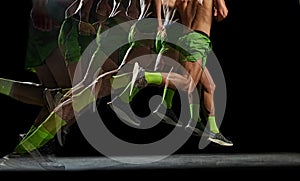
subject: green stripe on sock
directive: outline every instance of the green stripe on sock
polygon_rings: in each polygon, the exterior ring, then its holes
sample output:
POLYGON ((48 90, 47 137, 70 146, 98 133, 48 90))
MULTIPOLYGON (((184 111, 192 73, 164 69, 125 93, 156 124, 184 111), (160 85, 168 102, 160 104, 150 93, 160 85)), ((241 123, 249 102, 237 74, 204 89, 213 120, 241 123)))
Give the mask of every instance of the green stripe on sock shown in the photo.
POLYGON ((62 119, 60 115, 59 115, 54 112, 52 112, 48 118, 44 121, 42 125, 52 134, 55 135, 63 126, 67 124, 67 122, 63 119, 62 119))
POLYGON ((133 89, 131 96, 129 96, 129 102, 133 102, 132 101, 135 96, 140 90, 140 89, 135 86, 133 89))
POLYGON ((162 101, 162 105, 164 101, 165 101, 167 108, 167 109, 171 109, 172 107, 173 98, 175 93, 176 92, 172 89, 168 88, 164 88, 163 96, 162 101))
POLYGON ((31 130, 28 132, 28 136, 24 137, 18 145, 16 146, 15 151, 19 153, 23 153, 30 152, 41 147, 46 144, 49 140, 51 140, 62 127, 62 126, 66 125, 66 121, 63 120, 60 116, 53 112, 52 112, 44 122, 30 134, 31 130))
POLYGON ((200 116, 199 117, 200 105, 198 104, 190 104, 190 115, 191 119, 196 120, 198 120, 200 116))
POLYGON ((0 78, 0 93, 8 96, 10 95, 10 92, 12 87, 13 81, 11 80, 0 78))
POLYGON ((138 92, 141 90, 135 86, 133 89, 132 94, 133 95, 129 96, 130 86, 132 84, 128 84, 124 90, 119 96, 121 100, 125 103, 130 103, 138 92))
POLYGON ((111 80, 110 78, 110 82, 111 84, 113 89, 117 89, 121 88, 126 87, 129 82, 130 82, 131 78, 131 73, 123 73, 125 74, 115 75, 117 76, 112 76, 111 80))
POLYGON ((15 151, 19 153, 23 153, 30 152, 41 147, 42 146, 48 141, 54 137, 54 135, 53 135, 47 131, 48 130, 43 127, 42 126, 37 129, 28 137, 24 140, 19 143, 15 149, 15 151))
POLYGON ((161 85, 162 81, 162 77, 161 73, 151 72, 145 72, 145 78, 148 84, 152 84, 161 85))
POLYGON ((208 119, 209 124, 210 128, 210 132, 211 131, 215 133, 219 133, 219 129, 217 125, 215 120, 215 116, 209 116, 208 119))
POLYGON ((129 97, 130 85, 132 84, 129 83, 125 88, 123 92, 119 95, 119 98, 125 103, 129 103, 129 97))
POLYGON ((96 101, 95 95, 94 95, 90 89, 87 89, 83 91, 78 94, 74 95, 73 98, 73 107, 74 111, 79 112, 83 109, 88 105, 91 103, 96 101))
POLYGON ((37 127, 33 125, 32 125, 29 130, 26 134, 25 137, 22 138, 24 139, 31 135, 31 133, 33 133, 36 129, 37 127))

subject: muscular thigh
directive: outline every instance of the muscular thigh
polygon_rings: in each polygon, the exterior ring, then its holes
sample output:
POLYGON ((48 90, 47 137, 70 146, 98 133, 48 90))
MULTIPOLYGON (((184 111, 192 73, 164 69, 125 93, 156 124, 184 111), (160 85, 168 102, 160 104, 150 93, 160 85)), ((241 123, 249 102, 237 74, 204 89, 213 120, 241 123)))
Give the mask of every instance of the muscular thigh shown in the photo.
POLYGON ((195 85, 199 83, 201 76, 203 69, 202 71, 201 61, 195 62, 185 61, 187 62, 183 62, 183 65, 187 71, 189 75, 193 80, 195 84, 195 85))

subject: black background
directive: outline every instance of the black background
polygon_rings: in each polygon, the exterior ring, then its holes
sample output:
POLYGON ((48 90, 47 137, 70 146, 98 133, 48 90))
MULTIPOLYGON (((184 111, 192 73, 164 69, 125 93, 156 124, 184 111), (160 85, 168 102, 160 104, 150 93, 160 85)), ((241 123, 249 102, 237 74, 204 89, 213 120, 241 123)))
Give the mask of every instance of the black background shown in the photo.
MULTIPOLYGON (((227 0, 229 15, 226 20, 218 24, 214 24, 212 31, 212 37, 214 51, 222 67, 226 81, 227 89, 227 107, 221 129, 224 135, 229 136, 234 143, 233 148, 215 147, 211 146, 203 150, 197 150, 196 140, 192 138, 180 152, 184 153, 199 152, 220 152, 243 153, 266 152, 299 152, 299 101, 299 78, 299 62, 300 58, 299 51, 299 16, 300 10, 298 1, 251 1, 227 0)), ((1 77, 24 81, 38 81, 34 74, 27 72, 23 69, 27 37, 27 32, 31 5, 29 0, 20 1, 6 1, 5 4, 1 3, 2 9, 1 16, 2 54, 0 72, 1 77)), ((18 140, 18 134, 26 129, 32 122, 39 108, 31 105, 24 104, 7 97, 0 95, 1 107, 0 114, 1 118, 0 135, 0 151, 2 156, 12 151, 18 140)), ((77 148, 69 150, 81 150, 77 153, 87 154, 82 148, 81 143, 87 146, 85 142, 78 142, 72 145, 77 148)), ((82 139, 79 132, 75 133, 80 135, 71 139, 82 139)))

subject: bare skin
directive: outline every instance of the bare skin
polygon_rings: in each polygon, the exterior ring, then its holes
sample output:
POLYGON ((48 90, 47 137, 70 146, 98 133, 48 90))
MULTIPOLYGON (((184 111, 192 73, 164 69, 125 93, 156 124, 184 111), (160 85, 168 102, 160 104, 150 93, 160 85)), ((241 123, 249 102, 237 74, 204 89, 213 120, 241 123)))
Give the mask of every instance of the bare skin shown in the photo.
MULTIPOLYGON (((107 64, 107 69, 106 67, 102 67, 105 73, 101 74, 92 82, 82 82, 84 86, 80 85, 76 86, 74 90, 77 90, 76 94, 73 94, 71 98, 67 96, 63 99, 61 104, 55 108, 54 112, 67 122, 72 123, 75 121, 74 117, 74 111, 79 112, 87 105, 95 100, 95 94, 99 97, 99 92, 102 88, 99 80, 103 81, 105 76, 115 74, 114 70, 119 71, 120 66, 116 69, 111 71, 105 72, 107 70, 110 70, 110 66, 114 67, 113 64, 107 64), (87 103, 78 109, 78 105, 76 105, 76 102, 80 103, 85 102, 87 97, 81 95, 85 95, 85 94, 93 96, 90 102, 89 99, 87 103), (75 105, 73 104, 75 100, 75 105)), ((180 13, 184 13, 180 16, 187 20, 186 25, 193 30, 199 30, 206 33, 211 30, 210 29, 213 13, 212 12, 213 5, 208 3, 203 2, 202 7, 201 5, 193 6, 191 3, 179 0, 181 1, 175 4, 176 8, 180 9, 180 13), (204 25, 200 25, 194 22, 195 21, 205 21, 204 25), (198 17, 199 12, 209 17, 198 17), (195 14, 191 14, 187 13, 188 8, 190 12, 195 12, 195 14), (210 8, 210 11, 206 9, 200 9, 205 7, 206 8, 210 8), (188 21, 193 18, 195 20, 193 21, 188 21), (204 13, 211 12, 210 15, 204 13)), ((179 75, 175 74, 169 75, 169 79, 167 79, 172 81, 167 81, 166 77, 167 73, 162 75, 165 81, 163 83, 167 84, 171 82, 170 86, 179 84, 183 84, 181 88, 188 91, 189 93, 194 92, 195 85, 199 85, 198 82, 201 82, 204 87, 205 81, 202 79, 207 79, 207 84, 210 83, 206 88, 211 90, 211 92, 207 91, 208 94, 213 93, 213 87, 209 79, 209 74, 205 73, 206 69, 202 69, 201 64, 202 66, 201 59, 197 62, 188 62, 184 64, 185 69, 189 72, 188 84, 185 83, 187 78, 183 76, 177 77, 179 75), (194 82, 198 83, 193 86, 189 84, 194 82), (177 81, 180 79, 181 81, 177 81)), ((214 107, 212 103, 209 108, 209 109, 213 109, 214 107)), ((207 100, 211 97, 207 96, 207 100)))
MULTIPOLYGON (((222 21, 228 15, 228 10, 225 4, 224 0, 216 0, 214 1, 204 0, 201 5, 197 0, 157 0, 157 9, 161 5, 169 6, 167 7, 172 8, 176 8, 181 16, 181 23, 188 27, 190 29, 196 31, 200 31, 210 36, 211 26, 214 17, 218 21, 222 21)), ((201 84, 204 91, 204 102, 205 108, 209 115, 211 116, 215 114, 215 110, 214 105, 213 96, 215 89, 215 85, 213 80, 207 68, 202 69, 202 60, 198 60, 197 62, 193 62, 185 61, 182 64, 187 71, 189 76, 185 76, 178 74, 172 72, 169 76, 169 85, 172 89, 174 84, 176 85, 179 90, 188 91, 189 95, 189 101, 194 102, 192 94, 197 86, 200 88, 199 82, 201 84)), ((162 15, 158 15, 158 19, 160 19, 162 15)))
MULTIPOLYGON (((80 19, 79 20, 78 27, 79 35, 82 36, 90 36, 95 35, 97 30, 94 25, 89 22, 90 13, 94 0, 75 0, 72 4, 71 3, 67 9, 66 8, 66 13, 67 17, 70 17, 74 15, 79 12, 80 19)), ((66 60, 67 64, 68 71, 71 78, 71 80, 73 80, 76 69, 78 70, 77 73, 82 72, 82 70, 80 64, 77 63, 79 62, 71 62, 68 60, 66 60)), ((99 24, 101 23, 99 20, 99 24)))
MULTIPOLYGON (((37 129, 33 134, 31 134, 20 144, 18 148, 22 147, 24 143, 30 143, 29 139, 35 139, 40 136, 34 133, 43 128, 53 135, 62 131, 72 125, 75 121, 75 117, 74 112, 82 112, 87 105, 94 101, 94 95, 98 94, 97 86, 101 83, 99 80, 104 77, 104 76, 91 82, 84 82, 89 80, 83 80, 83 85, 78 85, 75 89, 70 91, 71 94, 67 94, 61 101, 64 101, 56 107, 46 119, 43 119, 43 124, 39 127, 37 129), (89 86, 85 87, 84 83, 88 83, 89 86), (74 95, 74 91, 78 91, 74 95), (68 96, 72 95, 72 97, 68 96)), ((124 16, 124 20, 126 18, 126 14, 124 12, 119 14, 124 16)), ((111 64, 106 64, 109 69, 111 64)), ((92 65, 91 68, 95 68, 92 65)), ((100 67, 96 67, 97 70, 100 67)))
MULTIPOLYGON (((71 88, 71 83, 65 63, 64 59, 60 53, 58 46, 41 66, 35 67, 37 75, 39 79, 42 86, 48 88, 71 88)), ((46 1, 33 0, 33 5, 32 9, 31 14, 32 21, 35 28, 41 31, 51 31, 54 29, 59 29, 60 25, 48 15, 46 8, 46 1)), ((39 114, 34 123, 35 126, 39 125, 45 118, 49 113, 50 110, 43 106, 43 107, 39 114)), ((66 5, 72 2, 69 0, 64 2, 66 5)), ((37 93, 38 96, 42 93, 37 93)), ((43 99, 43 92, 41 99, 43 99)), ((43 102, 45 106, 45 101, 43 101, 43 102)), ((22 91, 23 95, 25 93, 22 91)))
MULTIPOLYGON (((66 66, 64 62, 65 61, 61 55, 57 47, 45 60, 43 64, 34 68, 36 71, 37 76, 40 82, 39 84, 23 82, 14 82, 10 94, 11 97, 25 103, 35 105, 41 106, 42 108, 35 121, 34 120, 34 125, 38 125, 44 120, 51 110, 48 110, 43 94, 44 88, 67 88, 71 87, 71 83, 66 66)), ((60 25, 54 20, 49 16, 46 8, 47 4, 47 1, 39 0, 33 0, 32 8, 31 13, 31 19, 33 27, 38 30, 44 32, 49 32, 53 30, 58 29, 60 25)), ((63 3, 70 3, 70 1, 66 1, 63 3)))
MULTIPOLYGON (((107 95, 111 93, 110 89, 111 85, 109 81, 110 77, 115 73, 119 71, 119 67, 112 58, 114 58, 114 55, 111 55, 105 62, 102 66, 100 70, 99 75, 96 80, 92 80, 92 82, 88 81, 84 78, 81 82, 75 85, 69 93, 62 100, 61 104, 53 111, 62 117, 61 118, 68 121, 70 120, 72 125, 75 116, 73 111, 78 111, 73 109, 73 102, 85 102, 81 99, 86 99, 82 95, 89 92, 92 92, 92 95, 98 95, 95 97, 100 98, 107 95)), ((121 7, 120 12, 115 15, 125 20, 131 20, 131 17, 128 17, 125 8, 121 7)), ((101 9, 101 5, 107 6, 107 2, 106 4, 104 0, 102 3, 98 5, 98 12, 104 12, 101 9)), ((127 58, 131 60, 134 56, 134 53, 127 58)), ((115 16, 112 11, 109 16, 115 16)), ((121 2, 121 0, 117 0, 115 4, 121 2)), ((115 13, 118 10, 113 7, 110 9, 115 9, 115 13)), ((106 27, 102 27, 104 32, 106 29, 106 27)), ((92 61, 89 67, 93 67, 92 61)))
MULTIPOLYGON (((95 86, 95 90, 99 90, 98 98, 109 95, 111 91, 110 79, 112 75, 118 72, 124 64, 137 57, 143 54, 150 54, 151 50, 150 46, 142 46, 141 47, 137 47, 134 51, 130 49, 127 50, 126 57, 124 57, 120 66, 113 60, 116 60, 118 55, 114 52, 105 62, 103 66, 101 67, 99 75, 101 75, 101 82, 99 77, 99 82, 95 86), (106 74, 105 76, 102 74, 106 74)), ((110 8, 113 10, 110 14, 109 17, 117 16, 119 19, 123 19, 124 23, 126 21, 134 20, 131 18, 141 19, 145 17, 148 4, 150 4, 151 0, 144 1, 140 1, 140 5, 141 9, 137 8, 137 0, 129 0, 127 7, 122 6, 123 2, 120 0, 116 0, 113 4, 117 6, 110 8), (140 14, 136 13, 138 12, 143 12, 140 14)), ((86 84, 86 78, 82 82, 83 84, 79 84, 74 87, 73 90, 77 90, 79 86, 84 84, 87 85, 91 82, 88 80, 86 84)), ((103 32, 110 27, 101 26, 103 32)), ((104 12, 100 5, 98 7, 99 12, 104 12)), ((105 2, 99 2, 107 7, 107 2, 106 4, 105 2)), ((93 56, 92 58, 91 65, 88 66, 92 67, 93 60, 93 56)))
MULTIPOLYGON (((184 64, 187 71, 189 72, 191 79, 185 77, 179 74, 170 74, 168 78, 168 83, 170 87, 174 88, 179 87, 183 90, 192 92, 195 87, 188 84, 185 82, 191 82, 190 80, 194 80, 195 84, 200 81, 200 77, 202 69, 199 62, 188 62, 184 64)), ((211 13, 212 11, 212 3, 206 3, 204 2, 202 7, 200 4, 196 6, 198 8, 198 12, 205 12, 208 17, 199 17, 194 14, 196 20, 200 21, 205 21, 204 25, 199 25, 196 23, 191 24, 191 22, 186 23, 191 25, 190 27, 196 30, 200 30, 209 34, 212 18, 212 14, 207 13, 210 11, 205 10, 204 7, 206 8, 211 7, 211 13)), ((201 80, 203 85, 207 90, 214 90, 214 85, 212 86, 210 78, 212 78, 205 68, 201 80), (210 85, 208 86, 204 86, 205 85, 210 85)), ((193 4, 181 1, 176 5, 181 13, 186 12, 187 9, 192 7, 193 4)), ((66 97, 65 101, 59 107, 63 110, 71 110, 68 107, 73 103, 66 97)), ((167 79, 168 73, 163 73, 163 84, 167 82, 166 77, 167 79)), ((93 89, 95 95, 100 89, 99 84, 96 84, 96 88, 93 89)), ((184 14, 186 19, 190 19, 193 15, 184 14)), ((206 94, 207 100, 213 91, 207 91, 207 96, 206 94)), ((114 64, 107 63, 107 67, 114 67, 114 64)), ((100 75, 99 80, 105 76, 105 73, 100 75)), ((109 68, 105 71, 113 70, 113 68, 109 68)), ((108 73, 110 72, 105 72, 108 73)), ((75 96, 77 95, 72 95, 75 96)))
MULTIPOLYGON (((99 75, 96 80, 95 80, 87 86, 85 86, 84 90, 82 90, 82 86, 86 83, 82 84, 78 84, 74 87, 72 88, 79 94, 73 93, 72 97, 74 101, 74 98, 80 100, 82 97, 82 93, 86 91, 92 91, 94 95, 97 95, 97 99, 110 94, 111 92, 111 84, 109 81, 110 77, 121 70, 119 69, 126 63, 135 58, 144 54, 146 55, 150 53, 150 47, 148 46, 141 46, 136 48, 128 50, 128 54, 124 57, 123 62, 119 66, 115 64, 111 57, 105 61, 105 63, 101 68, 99 75)), ((64 112, 68 112, 68 110, 71 110, 70 107, 72 105, 72 101, 69 97, 65 97, 64 102, 57 107, 57 110, 61 110, 59 112, 63 113, 64 112)), ((151 0, 146 0, 148 1, 140 1, 142 9, 140 11, 145 13, 140 14, 139 18, 143 18, 148 13, 145 11, 147 8, 147 4, 151 4, 151 0)), ((126 11, 122 11, 117 14, 117 15, 125 18, 128 19, 126 11)), ((166 73, 162 74, 166 77, 169 75, 166 73)), ((133 6, 133 7, 131 7, 133 13, 133 8, 137 6, 133 6)), ((132 0, 131 3, 132 3, 136 2, 132 0)), ((135 12, 139 11, 137 8, 135 12)))

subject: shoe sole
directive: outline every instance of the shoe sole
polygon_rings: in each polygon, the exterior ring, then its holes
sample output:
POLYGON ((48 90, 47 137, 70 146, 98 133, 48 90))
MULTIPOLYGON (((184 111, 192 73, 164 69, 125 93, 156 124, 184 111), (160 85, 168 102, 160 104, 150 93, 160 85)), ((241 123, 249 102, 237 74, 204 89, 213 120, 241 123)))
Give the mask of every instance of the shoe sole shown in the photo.
POLYGON ((233 144, 227 143, 220 140, 209 137, 208 140, 215 143, 220 145, 223 146, 233 146, 233 144))

